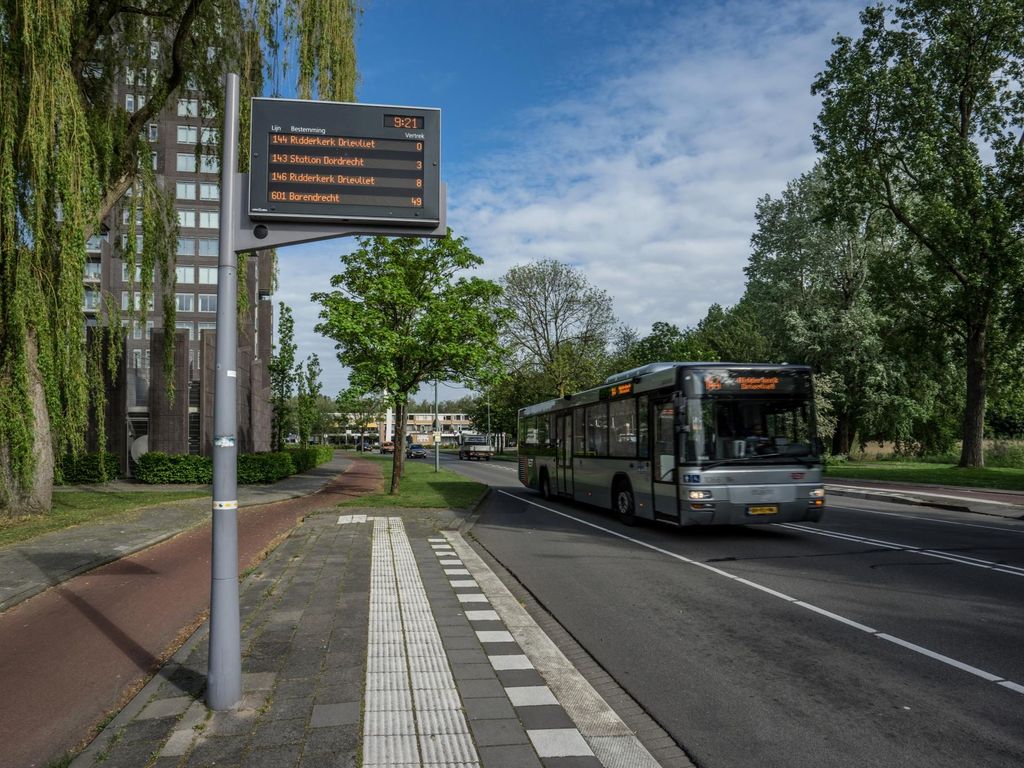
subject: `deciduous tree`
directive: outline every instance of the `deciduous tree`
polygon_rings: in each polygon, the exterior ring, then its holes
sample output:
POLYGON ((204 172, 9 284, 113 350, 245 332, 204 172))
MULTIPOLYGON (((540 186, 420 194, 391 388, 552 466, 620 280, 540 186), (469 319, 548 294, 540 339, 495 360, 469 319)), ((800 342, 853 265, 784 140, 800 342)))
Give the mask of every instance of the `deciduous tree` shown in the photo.
POLYGON ((961 466, 983 465, 982 442, 989 372, 1001 355, 992 338, 1006 328, 1024 285, 1024 91, 1024 5, 1017 0, 903 0, 889 9, 877 4, 861 13, 863 29, 859 39, 837 36, 834 52, 812 88, 823 102, 813 135, 832 188, 854 206, 884 207, 920 248, 923 265, 945 292, 944 300, 956 322, 966 374, 966 404, 963 418, 961 466))
POLYGON ((415 238, 360 238, 354 252, 341 256, 343 271, 332 278, 333 292, 314 293, 311 298, 322 305, 317 331, 334 340, 339 361, 351 369, 350 384, 361 392, 383 391, 395 410, 396 424, 394 463, 390 493, 398 492, 404 458, 405 416, 408 399, 425 382, 433 379, 469 381, 487 380, 500 365, 498 338, 503 313, 498 303, 501 291, 496 283, 463 274, 483 262, 466 245, 463 238, 452 238, 450 231, 445 238, 426 241, 415 238))

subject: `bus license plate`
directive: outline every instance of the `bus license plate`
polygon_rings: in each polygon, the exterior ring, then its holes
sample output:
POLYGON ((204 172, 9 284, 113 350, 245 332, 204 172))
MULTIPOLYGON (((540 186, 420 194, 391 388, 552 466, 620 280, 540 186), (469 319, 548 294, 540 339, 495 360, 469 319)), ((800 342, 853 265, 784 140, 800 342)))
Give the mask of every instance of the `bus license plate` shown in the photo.
POLYGON ((770 515, 778 513, 778 505, 758 505, 748 507, 748 514, 753 515, 770 515))

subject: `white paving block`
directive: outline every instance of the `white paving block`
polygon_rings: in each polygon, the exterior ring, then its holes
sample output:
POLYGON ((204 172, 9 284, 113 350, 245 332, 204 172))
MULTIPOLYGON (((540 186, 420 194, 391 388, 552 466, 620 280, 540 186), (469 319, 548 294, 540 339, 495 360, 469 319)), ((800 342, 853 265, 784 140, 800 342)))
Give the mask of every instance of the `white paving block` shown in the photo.
POLYGON ((534 667, 528 657, 522 654, 510 654, 506 655, 491 655, 487 657, 495 671, 508 670, 514 670, 533 669, 534 667))
POLYGON ((481 643, 514 642, 514 639, 510 632, 503 630, 485 630, 481 631, 476 631, 476 636, 481 643))
POLYGON ((489 602, 486 596, 481 593, 465 593, 457 595, 458 600, 462 603, 485 603, 489 602))
POLYGON ((492 621, 499 620, 499 616, 495 610, 467 610, 464 615, 471 621, 492 621))
POLYGON ((478 584, 475 580, 471 579, 465 580, 450 580, 450 585, 454 588, 479 588, 478 584))
POLYGON ((452 576, 467 576, 471 575, 469 570, 464 568, 445 568, 444 571, 445 575, 452 576))
POLYGON ((411 709, 409 710, 388 710, 365 712, 363 733, 367 736, 372 735, 387 735, 416 734, 416 726, 411 709))
POLYGON ((550 729, 528 730, 527 733, 539 757, 560 757, 593 756, 593 752, 578 730, 574 728, 567 729, 550 729))
POLYGON ((418 725, 421 733, 430 735, 453 734, 468 734, 469 730, 464 716, 460 710, 424 710, 418 714, 418 725))
POLYGON ((413 700, 417 711, 424 710, 457 710, 461 708, 461 700, 453 685, 452 689, 440 690, 413 690, 413 700))
POLYGON ((518 686, 505 688, 505 692, 514 707, 555 705, 559 704, 558 700, 547 686, 518 686))
POLYGON ((446 560, 439 560, 439 563, 443 566, 459 566, 464 565, 462 561, 458 559, 450 559, 446 560))
POLYGON ((392 735, 367 735, 363 741, 363 758, 365 766, 412 764, 419 764, 419 756, 417 748, 417 737, 412 734, 394 734, 392 735))
POLYGON ((421 735, 419 739, 422 756, 424 764, 449 764, 455 762, 474 762, 479 759, 469 734, 435 735, 421 735))

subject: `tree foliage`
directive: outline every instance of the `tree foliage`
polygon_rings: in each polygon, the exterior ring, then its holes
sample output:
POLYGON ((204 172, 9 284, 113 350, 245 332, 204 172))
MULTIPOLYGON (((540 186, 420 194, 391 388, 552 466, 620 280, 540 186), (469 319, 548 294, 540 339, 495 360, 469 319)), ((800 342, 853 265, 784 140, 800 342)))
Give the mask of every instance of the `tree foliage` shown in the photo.
POLYGON ((297 394, 295 408, 297 428, 301 445, 305 446, 309 444, 311 437, 321 434, 323 425, 323 413, 319 407, 322 390, 322 385, 320 377, 322 371, 317 354, 311 354, 304 365, 300 364, 296 367, 295 374, 297 385, 297 394))
POLYGON ((606 360, 607 348, 615 323, 611 297, 607 292, 592 286, 580 270, 554 260, 545 260, 511 268, 501 280, 504 295, 503 302, 510 315, 502 339, 510 357, 511 367, 518 370, 540 372, 549 382, 553 392, 560 395, 595 384, 606 360))
POLYGON ((293 398, 299 374, 296 370, 295 357, 297 346, 294 342, 294 322, 291 308, 283 302, 279 302, 278 341, 268 366, 270 381, 272 416, 271 443, 275 452, 283 450, 286 437, 293 427, 294 418, 293 398))
MULTIPOLYGON (((224 71, 241 72, 244 127, 249 95, 260 94, 265 76, 278 84, 283 61, 297 61, 300 93, 352 100, 356 81, 353 31, 359 8, 353 0, 248 0, 139 0, 129 3, 118 0, 0 0, 0 506, 11 514, 48 509, 54 456, 82 450, 89 409, 103 413, 105 393, 99 355, 87 355, 82 314, 86 243, 107 215, 125 204, 142 210, 142 307, 146 307, 153 267, 159 265, 165 295, 173 299, 173 211, 155 183, 142 130, 168 103, 186 94, 201 94, 210 126, 221 125, 224 71), (130 113, 115 95, 127 85, 147 99, 130 113)), ((101 313, 109 328, 120 332, 121 321, 109 300, 101 313)), ((116 334, 111 334, 107 366, 116 367, 120 346, 116 334)), ((125 251, 130 271, 137 265, 134 247, 125 251)), ((129 242, 135 243, 135 215, 130 215, 129 242)), ((206 146, 199 151, 217 153, 218 146, 206 146)))
MULTIPOLYGON (((350 384, 358 392, 383 392, 396 412, 396 445, 403 445, 408 398, 430 379, 469 381, 489 380, 499 368, 498 336, 503 313, 498 304, 501 289, 493 282, 461 274, 483 262, 466 245, 463 238, 452 238, 450 231, 444 238, 426 241, 415 238, 360 238, 355 251, 341 257, 343 271, 332 278, 333 292, 312 294, 312 300, 322 304, 317 331, 336 341, 338 361, 351 369, 350 384)), ((399 488, 404 451, 395 450, 391 494, 399 488)))
POLYGON ((999 364, 999 353, 1010 332, 1019 332, 1024 251, 1024 6, 1017 0, 905 0, 890 9, 872 5, 861 14, 861 38, 835 37, 835 50, 812 88, 823 100, 814 132, 814 141, 823 158, 823 168, 840 204, 886 209, 914 244, 927 278, 941 293, 945 310, 955 324, 965 376, 961 466, 982 465, 982 439, 990 370, 999 364))

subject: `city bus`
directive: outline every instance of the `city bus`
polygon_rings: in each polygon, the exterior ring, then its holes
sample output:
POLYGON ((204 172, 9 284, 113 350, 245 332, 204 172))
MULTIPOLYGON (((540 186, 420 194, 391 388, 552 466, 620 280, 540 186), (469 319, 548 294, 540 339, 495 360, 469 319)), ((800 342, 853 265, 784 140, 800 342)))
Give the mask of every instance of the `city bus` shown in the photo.
POLYGON ((681 526, 748 524, 819 520, 825 508, 821 444, 817 436, 812 376, 808 366, 779 364, 657 362, 610 376, 600 387, 519 409, 519 480, 548 499, 562 498, 613 510, 626 525, 641 519, 663 521, 681 526))

